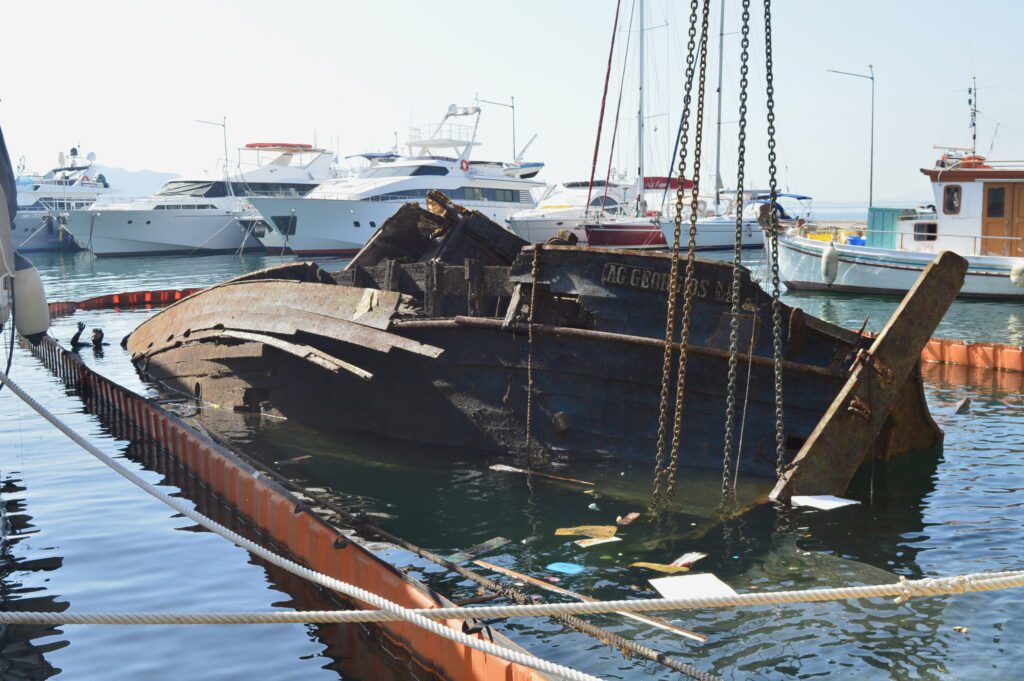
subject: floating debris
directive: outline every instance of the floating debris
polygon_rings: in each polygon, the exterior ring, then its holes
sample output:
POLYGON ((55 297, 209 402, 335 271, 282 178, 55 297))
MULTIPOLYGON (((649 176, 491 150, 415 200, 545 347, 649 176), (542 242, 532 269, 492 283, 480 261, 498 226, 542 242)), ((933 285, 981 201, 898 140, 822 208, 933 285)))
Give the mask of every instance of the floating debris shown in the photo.
POLYGON ((694 597, 708 597, 737 595, 735 591, 727 584, 711 573, 694 574, 652 579, 648 582, 665 598, 672 599, 694 597))
POLYGON ((621 537, 599 537, 595 538, 589 538, 575 541, 574 543, 582 548, 586 548, 597 545, 612 542, 622 541, 621 537))
POLYGON ((831 510, 861 503, 859 501, 847 499, 831 495, 796 495, 791 498, 791 505, 801 507, 807 507, 822 510, 831 510))
POLYGON ((618 530, 616 526, 587 525, 573 527, 556 529, 555 536, 583 536, 593 538, 606 538, 614 536, 618 530))
POLYGON ((640 561, 629 564, 629 567, 643 568, 669 574, 675 574, 689 571, 688 567, 679 565, 640 561))
POLYGON ((638 512, 630 512, 624 516, 620 516, 616 518, 616 523, 623 526, 628 525, 640 517, 641 514, 638 512))
POLYGON ((520 468, 502 464, 494 464, 489 467, 491 471, 506 472, 513 472, 550 479, 592 486, 595 483, 568 477, 560 476, 544 472, 520 468))
POLYGON ((576 575, 582 573, 585 569, 584 567, 576 564, 561 562, 554 562, 547 565, 545 569, 555 572, 568 575, 576 575))

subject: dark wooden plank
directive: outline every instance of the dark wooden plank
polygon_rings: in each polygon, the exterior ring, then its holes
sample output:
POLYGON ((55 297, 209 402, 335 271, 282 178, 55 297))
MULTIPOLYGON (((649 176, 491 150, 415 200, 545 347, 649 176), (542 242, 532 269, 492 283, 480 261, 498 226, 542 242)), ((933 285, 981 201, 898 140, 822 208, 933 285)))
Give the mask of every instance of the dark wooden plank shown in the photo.
POLYGON ((947 251, 942 253, 927 267, 870 348, 860 354, 845 385, 795 458, 792 465, 781 477, 771 495, 772 499, 788 500, 792 495, 844 494, 855 472, 869 452, 911 372, 919 363, 922 350, 963 284, 968 265, 966 259, 947 251))

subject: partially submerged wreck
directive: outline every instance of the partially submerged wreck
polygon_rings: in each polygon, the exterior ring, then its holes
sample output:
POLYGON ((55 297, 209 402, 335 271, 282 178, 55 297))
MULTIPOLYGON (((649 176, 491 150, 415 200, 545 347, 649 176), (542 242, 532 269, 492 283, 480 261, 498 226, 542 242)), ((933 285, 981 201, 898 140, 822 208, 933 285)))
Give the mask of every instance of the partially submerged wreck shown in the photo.
MULTIPOLYGON (((142 374, 209 402, 240 411, 271 411, 306 423, 505 454, 537 453, 550 460, 603 460, 651 466, 656 445, 670 255, 550 245, 530 245, 477 212, 465 210, 435 192, 424 209, 409 203, 387 221, 344 271, 331 275, 311 263, 287 264, 238 277, 185 298, 141 324, 126 341, 142 374)), ((791 476, 805 493, 837 493, 864 460, 938 448, 943 435, 929 416, 917 363, 921 349, 956 293, 958 262, 941 263, 910 313, 896 316, 874 341, 783 305, 786 456, 806 462, 807 470, 791 476), (847 430, 845 449, 822 427, 847 430)), ((698 259, 682 425, 682 465, 721 469, 731 310, 732 264, 698 259)), ((743 374, 737 428, 743 433, 735 466, 742 475, 776 478, 771 298, 742 271, 739 368, 743 374)))

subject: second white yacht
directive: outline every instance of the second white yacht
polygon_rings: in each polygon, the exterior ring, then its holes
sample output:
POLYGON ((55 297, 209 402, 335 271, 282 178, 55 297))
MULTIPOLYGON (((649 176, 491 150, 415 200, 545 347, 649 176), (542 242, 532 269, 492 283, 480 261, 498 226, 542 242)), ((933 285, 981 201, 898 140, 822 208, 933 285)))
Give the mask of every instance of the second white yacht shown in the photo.
POLYGON ((86 208, 95 202, 99 196, 109 194, 113 191, 103 175, 94 173, 92 164, 96 156, 91 151, 83 162, 77 148, 72 147, 68 155, 59 154, 57 167, 42 175, 36 175, 25 172, 24 158, 19 164, 16 179, 18 212, 12 227, 12 235, 15 248, 21 252, 46 251, 73 251, 79 248, 74 239, 65 230, 64 224, 69 211, 86 208))
POLYGON ((178 179, 170 181, 155 195, 143 198, 99 200, 87 209, 70 212, 67 227, 81 246, 100 256, 195 254, 223 253, 261 247, 254 235, 266 228, 249 202, 253 196, 280 196, 301 197, 325 180, 337 175, 332 153, 306 144, 278 143, 250 143, 243 150, 256 167, 238 174, 230 180, 178 179))
POLYGON ((499 224, 505 224, 511 214, 536 205, 530 190, 543 188, 543 183, 529 179, 543 167, 540 163, 504 165, 496 162, 470 160, 475 145, 480 113, 479 107, 460 108, 452 104, 439 125, 411 131, 407 157, 392 153, 362 154, 371 165, 353 175, 324 182, 304 198, 252 198, 252 203, 268 224, 267 232, 259 238, 269 252, 326 255, 354 255, 375 231, 405 203, 424 201, 429 190, 439 190, 461 205, 481 212, 499 224), (473 125, 452 124, 451 118, 476 117, 473 125))
POLYGON ((635 187, 602 180, 595 180, 592 187, 589 181, 572 181, 549 186, 542 195, 536 207, 517 212, 508 218, 509 228, 519 236, 533 243, 543 243, 565 231, 574 234, 581 245, 587 245, 587 234, 582 224, 595 214, 620 215, 623 210, 627 210, 635 199, 635 187))

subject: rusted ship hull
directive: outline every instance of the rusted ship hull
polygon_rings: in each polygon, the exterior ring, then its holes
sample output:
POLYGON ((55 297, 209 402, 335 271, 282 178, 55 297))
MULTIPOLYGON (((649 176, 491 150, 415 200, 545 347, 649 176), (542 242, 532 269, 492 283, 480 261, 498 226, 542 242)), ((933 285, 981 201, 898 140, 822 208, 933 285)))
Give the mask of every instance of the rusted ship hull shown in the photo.
MULTIPOLYGON (((540 454, 550 459, 595 460, 651 465, 657 439, 670 259, 668 255, 557 246, 529 246, 479 215, 448 204, 431 213, 408 205, 386 223, 345 271, 330 277, 310 263, 279 267, 239 278, 182 300, 140 326, 127 341, 135 362, 148 375, 219 406, 249 412, 272 410, 303 422, 430 443, 513 455, 540 454)), ((695 262, 693 308, 682 415, 682 464, 721 469, 730 341, 732 267, 719 261, 695 262)), ((875 350, 872 341, 783 306, 782 362, 785 391, 785 435, 789 458, 794 457, 831 408, 846 413, 848 405, 833 405, 875 350)), ((741 271, 734 465, 746 476, 776 477, 774 392, 770 297, 741 271)), ((918 371, 903 361, 901 373, 882 385, 884 409, 856 427, 860 447, 843 466, 856 468, 863 459, 937 448, 943 436, 929 416, 918 371)), ((913 342, 897 352, 917 359, 921 350, 913 342)), ((678 367, 678 343, 671 364, 678 367)))
MULTIPOLYGON (((330 372, 297 357, 256 343, 233 345, 234 356, 197 360, 197 349, 186 345, 155 355, 146 367, 149 375, 190 394, 198 390, 203 400, 252 412, 271 408, 286 417, 321 426, 372 433, 446 447, 461 447, 503 454, 543 452, 553 459, 649 465, 656 446, 661 379, 661 344, 592 334, 568 337, 551 328, 535 328, 533 348, 533 410, 531 439, 526 435, 528 345, 524 328, 503 329, 499 320, 459 319, 404 322, 395 329, 403 337, 444 351, 436 359, 409 352, 383 353, 341 343, 327 343, 317 346, 373 374, 371 381, 346 371, 330 372)), ((721 469, 728 356, 723 352, 690 359, 683 422, 683 462, 690 466, 721 469)), ((738 466, 742 474, 768 478, 775 476, 773 370, 770 364, 752 364, 748 394, 744 368, 736 427, 743 430, 738 466)), ((795 452, 814 428, 847 377, 842 370, 809 371, 796 365, 785 372, 787 445, 795 452)), ((905 424, 928 423, 922 394, 909 391, 902 405, 905 424)), ((913 446, 935 447, 941 437, 929 427, 913 446)), ((886 441, 880 441, 879 450, 891 450, 886 441)))

